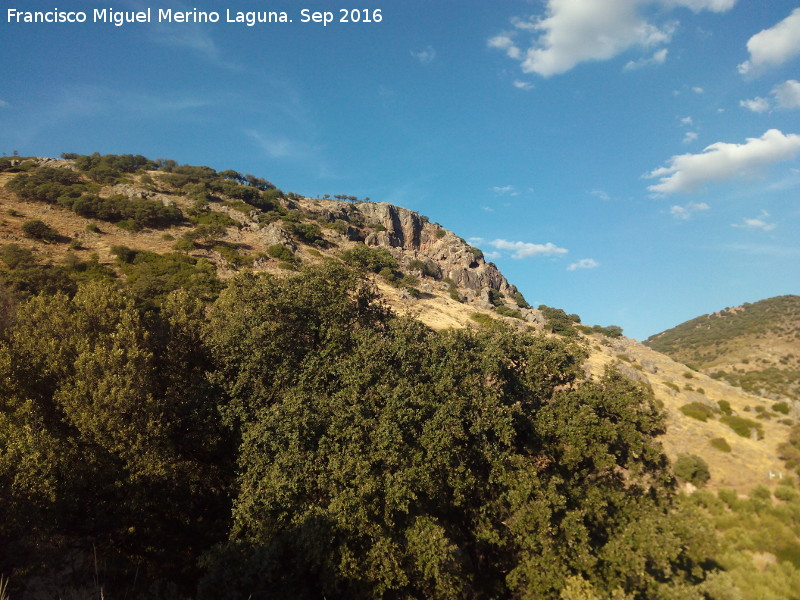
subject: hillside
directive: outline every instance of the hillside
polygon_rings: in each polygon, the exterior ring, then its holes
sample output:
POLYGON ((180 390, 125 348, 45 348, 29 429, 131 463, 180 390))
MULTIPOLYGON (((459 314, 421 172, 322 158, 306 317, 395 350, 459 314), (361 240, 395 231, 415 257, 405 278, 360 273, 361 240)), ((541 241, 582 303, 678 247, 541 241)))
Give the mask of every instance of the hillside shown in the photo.
MULTIPOLYGON (((391 204, 306 198, 282 192, 266 182, 260 187, 243 184, 244 176, 231 171, 223 177, 204 167, 176 167, 174 171, 146 171, 137 167, 134 172, 118 172, 117 176, 94 176, 100 183, 76 173, 77 181, 55 184, 60 187, 48 201, 47 192, 36 192, 36 185, 46 188, 53 184, 46 179, 32 186, 31 198, 20 197, 5 185, 18 176, 21 168, 12 167, 0 173, 0 199, 7 208, 0 224, 0 240, 36 248, 41 259, 54 262, 77 256, 82 261, 95 255, 99 263, 117 269, 119 275, 125 276, 112 249, 124 247, 163 254, 177 253, 209 262, 222 280, 245 268, 255 272, 286 272, 356 247, 358 253, 363 247, 382 248, 390 255, 386 264, 370 263, 375 257, 354 257, 351 262, 377 272, 387 266, 375 283, 397 303, 398 310, 409 309, 412 305, 423 321, 439 327, 465 322, 465 306, 488 310, 504 304, 518 311, 525 320, 536 321, 536 311, 530 311, 515 287, 509 284, 493 263, 487 263, 480 251, 426 217, 391 204), (137 210, 141 222, 106 207, 90 207, 86 201, 71 202, 88 194, 106 200, 130 199, 142 204, 137 210), (21 230, 25 221, 40 220, 52 226, 59 236, 55 244, 44 244, 26 235, 21 230), (180 216, 161 221, 154 217, 148 222, 147 211, 155 205, 177 208, 180 216), (451 298, 435 307, 425 300, 451 298), (266 192, 270 199, 265 201, 260 195, 266 192)), ((72 160, 34 159, 23 162, 34 177, 46 170, 78 172, 72 160)))
MULTIPOLYGON (((62 159, 0 158, 0 503, 9 516, 0 523, 0 591, 10 567, 14 597, 109 597, 99 579, 122 597, 138 579, 154 587, 136 597, 163 597, 159 585, 178 586, 189 597, 314 597, 384 597, 389 589, 399 597, 673 597, 684 584, 707 597, 780 598, 800 580, 800 537, 787 512, 800 506, 790 473, 800 465, 797 404, 751 393, 624 336, 619 326, 590 326, 554 307, 533 308, 481 251, 427 217, 400 207, 346 197, 310 198, 279 190, 261 177, 133 156, 90 156, 62 159), (714 555, 703 530, 712 521, 725 551, 714 555), (672 469, 692 500, 676 495, 672 469)), ((753 334, 765 348, 790 335, 788 317, 753 334)))
MULTIPOLYGON (((730 385, 715 374, 720 362, 699 371, 684 366, 705 351, 696 349, 691 353, 658 352, 619 334, 619 328, 579 325, 579 317, 549 307, 532 308, 492 263, 485 261, 481 251, 423 215, 386 203, 307 197, 282 192, 267 181, 232 171, 216 172, 206 167, 180 166, 170 160, 158 165, 141 157, 90 157, 73 159, 6 159, 5 172, 0 172, 0 201, 5 210, 0 223, 0 268, 7 284, 25 294, 67 281, 101 277, 126 280, 136 291, 161 297, 174 287, 188 287, 207 300, 215 298, 225 281, 242 271, 262 272, 285 278, 302 266, 342 261, 368 273, 384 300, 395 312, 411 315, 435 329, 490 326, 497 321, 521 329, 584 342, 591 353, 583 369, 588 376, 600 378, 609 365, 649 387, 667 412, 668 428, 661 441, 672 461, 687 453, 703 457, 711 472, 710 486, 747 490, 758 484, 770 484, 785 468, 778 451, 797 415, 793 404, 780 414, 773 409, 774 400, 730 385), (41 281, 17 265, 20 259, 10 248, 30 248, 36 262, 47 266, 41 281), (24 223, 38 219, 54 229, 53 240, 36 239, 23 231, 24 223), (726 421, 719 402, 735 417, 753 417, 738 435, 726 421), (730 451, 719 451, 711 442, 723 438, 730 451), (702 420, 686 406, 706 406, 702 420), (25 187, 8 183, 19 177, 33 179, 25 187), (128 214, 118 207, 132 201, 137 208, 128 214), (74 174, 60 183, 53 183, 66 172, 74 174), (161 215, 162 207, 175 211, 174 215, 161 215)), ((784 347, 772 344, 776 339, 790 340, 789 317, 753 334, 766 350, 784 347)), ((746 308, 729 310, 732 315, 753 314, 746 308)), ((788 297, 780 306, 795 306, 796 297, 788 297)), ((787 347, 780 354, 796 360, 787 347)), ((713 323, 734 323, 711 316, 713 323)), ((663 333, 659 340, 673 339, 663 333)))
POLYGON ((788 295, 762 300, 698 317, 647 339, 645 345, 718 379, 726 381, 749 392, 778 400, 785 399, 800 400, 800 296, 788 295))

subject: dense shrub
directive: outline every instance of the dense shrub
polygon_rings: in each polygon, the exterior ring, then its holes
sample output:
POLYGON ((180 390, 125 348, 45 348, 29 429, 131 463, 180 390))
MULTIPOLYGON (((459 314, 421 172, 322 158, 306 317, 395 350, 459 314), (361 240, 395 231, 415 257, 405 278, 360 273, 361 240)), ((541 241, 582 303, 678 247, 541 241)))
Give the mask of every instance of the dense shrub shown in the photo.
POLYGON ((18 157, 10 157, 2 156, 0 159, 0 172, 19 173, 29 171, 35 167, 35 162, 30 159, 26 159, 18 157))
POLYGON ((719 419, 723 424, 727 425, 738 435, 744 437, 750 437, 754 431, 758 439, 763 439, 764 435, 763 425, 753 420, 733 415, 724 415, 719 419))
POLYGON ((57 241, 59 235, 57 231, 42 221, 37 219, 38 220, 30 220, 26 221, 22 224, 21 228, 26 237, 47 242, 57 241))
POLYGON ((453 280, 448 279, 446 280, 448 287, 448 294, 451 299, 457 302, 462 303, 466 301, 466 299, 460 292, 458 287, 453 280))
POLYGON ((59 203, 80 215, 89 218, 95 218, 116 223, 130 222, 129 228, 136 230, 146 227, 164 227, 183 221, 183 214, 177 206, 167 206, 158 201, 141 198, 132 198, 122 195, 115 195, 104 199, 95 195, 84 195, 74 199, 60 199, 59 203))
POLYGON ((323 235, 318 225, 311 223, 290 223, 289 230, 293 235, 301 241, 308 244, 312 244, 324 241, 323 235))
POLYGON ((104 198, 99 197, 93 190, 98 190, 99 186, 92 187, 81 182, 79 175, 71 169, 47 167, 41 167, 29 174, 18 175, 8 183, 7 187, 19 195, 22 199, 58 204, 75 212, 81 216, 120 223, 127 222, 132 229, 164 226, 182 220, 182 214, 177 207, 164 205, 160 202, 142 198, 131 198, 121 195, 104 198))
POLYGON ((774 490, 774 494, 775 498, 785 502, 789 502, 796 501, 800 499, 800 495, 797 490, 792 487, 785 485, 780 485, 774 490))
POLYGON ((276 244, 268 247, 267 252, 268 255, 273 258, 284 261, 292 261, 294 258, 294 254, 291 249, 282 244, 276 244))
POLYGON ((476 261, 485 259, 484 258, 484 254, 479 248, 471 246, 470 245, 468 249, 473 256, 476 261))
POLYGON ((712 408, 700 402, 691 402, 680 407, 680 411, 687 416, 700 421, 705 422, 710 418, 714 418, 715 413, 712 408))
POLYGON ((521 311, 502 305, 495 308, 495 312, 501 315, 522 320, 523 318, 521 311))
POLYGON ((786 440, 778 445, 778 455, 780 459, 784 461, 787 469, 794 471, 800 476, 800 425, 796 425, 789 430, 789 432, 786 440))
POLYGON ((197 225, 211 225, 226 228, 239 226, 239 222, 223 212, 209 210, 205 211, 202 211, 192 216, 190 220, 197 225))
POLYGON ((362 243, 356 243, 353 247, 342 252, 341 258, 348 264, 359 269, 379 273, 383 268, 396 269, 398 265, 396 261, 388 250, 384 248, 371 248, 362 243))
POLYGON ((228 266, 237 269, 252 266, 254 260, 253 256, 239 252, 239 247, 235 244, 227 242, 214 242, 211 248, 218 253, 222 259, 226 262, 228 266))
POLYGON ((413 271, 418 271, 423 276, 434 278, 438 278, 440 276, 438 267, 432 261, 425 261, 418 259, 412 259, 409 264, 409 269, 413 271))
POLYGON ((216 274, 216 267, 206 259, 193 257, 178 253, 158 254, 147 251, 135 251, 132 261, 120 265, 126 276, 127 285, 133 294, 148 305, 157 305, 164 301, 170 292, 180 289, 186 290, 197 297, 206 300, 213 300, 223 287, 216 274))
POLYGON ((516 304, 521 308, 531 308, 531 306, 526 300, 521 292, 515 291, 513 294, 513 298, 516 304))
POLYGON ((623 329, 616 325, 610 325, 606 327, 596 325, 592 326, 592 332, 598 333, 606 337, 613 338, 617 338, 621 337, 623 333, 623 329))
POLYGON ((674 472, 677 477, 698 487, 703 486, 710 478, 710 472, 707 464, 702 458, 695 455, 687 454, 678 456, 674 466, 674 472))
POLYGON ((95 259, 88 261, 77 261, 70 264, 40 264, 31 250, 14 244, 0 246, 0 287, 13 293, 14 296, 24 297, 37 294, 51 294, 62 292, 71 295, 76 291, 78 281, 90 279, 111 279, 115 275, 107 269, 99 265, 95 259))
POLYGON ((545 326, 553 333, 569 338, 578 336, 577 331, 573 325, 574 321, 566 314, 564 310, 550 307, 545 305, 540 305, 538 309, 542 314, 545 320, 545 326))
POLYGON ((790 409, 789 405, 785 402, 777 402, 772 405, 772 409, 776 412, 786 415, 790 414, 790 409))
POLYGON ((725 452, 731 452, 731 448, 727 440, 723 437, 718 437, 710 440, 710 445, 716 449, 725 452))
POLYGON ((488 299, 489 303, 496 307, 503 305, 504 299, 504 295, 498 290, 490 288, 487 291, 488 299))
POLYGON ((200 553, 224 533, 226 522, 226 437, 213 403, 217 395, 204 378, 209 365, 199 332, 202 309, 182 294, 171 297, 158 316, 141 314, 130 297, 106 284, 84 284, 72 300, 62 294, 34 297, 19 307, 15 324, 0 341, 2 390, 0 405, 0 572, 10 574, 11 597, 31 597, 25 583, 37 580, 65 597, 90 597, 99 588, 91 583, 100 565, 106 595, 119 598, 139 576, 137 596, 157 580, 174 589, 177 583, 191 590, 198 575, 196 560, 200 553))
MULTIPOLYGON (((75 296, 35 297, 21 306, 16 322, 0 339, 0 572, 12 574, 12 597, 26 597, 25 584, 36 578, 94 582, 93 555, 102 561, 102 584, 107 597, 135 596, 216 598, 379 597, 555 597, 566 587, 643 597, 670 596, 670 590, 702 580, 702 528, 687 515, 673 515, 672 477, 655 436, 663 433, 664 421, 646 390, 612 372, 596 382, 578 382, 585 353, 562 340, 517 333, 498 325, 486 329, 438 332, 387 312, 364 277, 337 264, 327 264, 284 278, 247 274, 233 279, 208 313, 181 286, 202 297, 212 274, 202 260, 115 247, 129 293, 110 286, 84 285, 75 296)), ((23 250, 4 253, 18 269, 31 260, 23 250)))
POLYGON ((66 168, 40 167, 29 173, 23 173, 16 176, 5 185, 24 200, 38 201, 55 204, 61 196, 76 197, 85 191, 86 186, 80 182, 80 177, 75 171, 66 168))
POLYGON ((98 183, 108 184, 117 182, 123 173, 132 173, 143 170, 156 168, 156 163, 140 155, 102 155, 95 153, 91 155, 63 155, 74 159, 74 166, 84 172, 94 181, 98 183))
POLYGON ((138 252, 126 246, 122 245, 115 245, 110 248, 111 254, 117 257, 120 262, 129 264, 133 262, 138 252))
POLYGON ((563 341, 521 336, 502 329, 435 333, 412 321, 385 318, 369 300, 369 288, 345 283, 354 277, 334 266, 332 272, 314 271, 303 279, 241 278, 222 294, 212 314, 212 346, 222 365, 217 377, 233 400, 224 413, 242 432, 233 534, 209 556, 210 571, 203 584, 202 596, 220 598, 255 593, 248 581, 258 581, 271 597, 555 597, 570 573, 579 573, 599 588, 653 595, 661 586, 650 568, 674 578, 682 567, 663 555, 688 558, 660 499, 669 497, 669 477, 661 450, 636 432, 663 430, 663 420, 639 387, 611 373, 598 383, 575 385, 574 379, 582 360, 563 341), (648 474, 642 489, 616 471, 621 460, 629 474, 648 474), (550 543, 551 537, 574 540, 571 544, 550 543), (643 567, 628 575, 632 563, 643 567))

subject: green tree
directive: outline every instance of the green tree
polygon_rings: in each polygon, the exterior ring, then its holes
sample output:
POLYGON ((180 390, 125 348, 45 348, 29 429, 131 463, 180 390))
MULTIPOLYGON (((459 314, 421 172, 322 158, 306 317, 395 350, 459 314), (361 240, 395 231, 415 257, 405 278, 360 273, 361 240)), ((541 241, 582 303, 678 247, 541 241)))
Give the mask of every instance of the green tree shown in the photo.
MULTIPOLYGON (((87 284, 71 299, 63 295, 35 297, 20 306, 15 324, 0 347, 0 489, 0 501, 5 516, 0 534, 10 544, 0 554, 0 572, 23 568, 41 577, 64 569, 73 552, 91 552, 93 545, 106 563, 111 587, 138 570, 144 582, 163 579, 189 585, 197 578, 196 558, 225 528, 226 503, 225 449, 230 447, 211 398, 217 394, 204 380, 208 363, 200 339, 200 311, 183 293, 168 300, 162 315, 151 314, 147 323, 131 298, 104 284, 87 284)), ((90 576, 79 571, 74 576, 90 576)))
POLYGON ((361 242, 359 242, 349 249, 344 251, 341 256, 343 261, 356 268, 377 273, 386 268, 394 270, 398 266, 397 262, 386 248, 372 248, 361 242))
POLYGON ((654 437, 663 432, 664 421, 647 390, 611 372, 595 383, 577 383, 583 351, 563 341, 512 332, 505 328, 434 332, 415 321, 391 317, 378 305, 361 278, 337 266, 323 266, 289 280, 249 276, 236 279, 213 307, 208 338, 219 366, 217 377, 232 401, 224 413, 239 429, 238 478, 229 540, 207 556, 201 596, 218 598, 253 597, 553 597, 571 577, 580 576, 596 588, 652 597, 688 579, 699 558, 692 525, 684 527, 671 518, 672 478, 667 460, 654 437))

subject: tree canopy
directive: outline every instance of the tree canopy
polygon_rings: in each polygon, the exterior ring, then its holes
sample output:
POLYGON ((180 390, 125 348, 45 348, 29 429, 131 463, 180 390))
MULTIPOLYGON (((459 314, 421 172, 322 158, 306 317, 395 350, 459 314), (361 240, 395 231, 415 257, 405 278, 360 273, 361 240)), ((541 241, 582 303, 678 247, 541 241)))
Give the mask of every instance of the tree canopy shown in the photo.
MULTIPOLYGON (((291 278, 246 274, 233 279, 214 302, 206 306, 179 288, 157 303, 140 302, 135 292, 101 283, 81 283, 76 294, 35 295, 18 306, 15 322, 0 333, 0 505, 6 516, 0 523, 0 573, 9 573, 21 594, 28 578, 47 576, 54 582, 74 552, 102 555, 107 593, 133 593, 133 597, 262 598, 554 598, 571 588, 638 599, 673 596, 704 577, 697 525, 674 514, 672 477, 656 437, 665 425, 649 391, 611 371, 594 383, 581 380, 585 351, 574 342, 503 328, 436 332, 383 306, 365 275, 336 263, 307 268, 291 278)), ((89 563, 72 574, 87 587, 95 576, 89 563)))

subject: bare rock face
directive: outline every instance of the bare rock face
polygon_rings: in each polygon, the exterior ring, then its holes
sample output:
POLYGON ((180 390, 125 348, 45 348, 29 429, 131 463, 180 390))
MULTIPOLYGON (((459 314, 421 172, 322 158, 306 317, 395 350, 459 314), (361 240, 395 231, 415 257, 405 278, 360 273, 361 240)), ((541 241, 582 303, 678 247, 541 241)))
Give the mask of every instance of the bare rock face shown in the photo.
POLYGON ((278 225, 274 223, 270 223, 259 229, 258 230, 258 234, 265 246, 281 244, 293 250, 296 250, 296 245, 290 235, 278 225))
POLYGON ((451 279, 457 286, 479 292, 486 287, 505 293, 513 293, 517 289, 510 285, 494 264, 485 262, 482 255, 454 234, 429 221, 415 212, 386 203, 363 203, 356 206, 368 224, 382 226, 383 230, 371 232, 364 240, 367 245, 385 247, 398 250, 392 254, 401 262, 407 264, 413 260, 432 261, 440 272, 442 277, 451 279))
POLYGON ((493 289, 510 296, 517 291, 505 278, 493 263, 487 263, 479 251, 451 232, 413 211, 387 203, 366 202, 355 204, 334 200, 305 198, 299 202, 303 211, 317 215, 318 219, 329 222, 339 221, 346 222, 349 226, 343 237, 352 241, 363 241, 369 246, 387 248, 405 271, 414 269, 409 265, 414 261, 423 261, 438 278, 449 278, 471 298, 479 297, 482 290, 493 289))
POLYGON ((160 202, 166 206, 170 206, 175 204, 174 200, 168 196, 154 191, 144 189, 140 186, 129 184, 117 184, 103 189, 103 194, 107 196, 120 194, 132 198, 148 199, 160 202))

